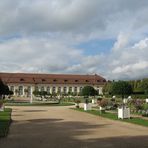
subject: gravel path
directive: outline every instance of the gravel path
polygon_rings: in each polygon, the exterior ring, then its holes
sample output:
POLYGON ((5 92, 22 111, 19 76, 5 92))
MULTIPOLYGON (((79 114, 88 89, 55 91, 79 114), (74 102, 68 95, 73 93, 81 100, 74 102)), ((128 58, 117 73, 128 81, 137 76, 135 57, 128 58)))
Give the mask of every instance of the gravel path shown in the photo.
POLYGON ((116 121, 109 120, 104 118, 81 112, 69 109, 69 107, 60 107, 12 107, 13 111, 12 116, 13 120, 8 137, 0 139, 0 148, 138 148, 136 147, 143 148, 148 148, 148 128, 131 124, 129 123, 124 123, 116 121))

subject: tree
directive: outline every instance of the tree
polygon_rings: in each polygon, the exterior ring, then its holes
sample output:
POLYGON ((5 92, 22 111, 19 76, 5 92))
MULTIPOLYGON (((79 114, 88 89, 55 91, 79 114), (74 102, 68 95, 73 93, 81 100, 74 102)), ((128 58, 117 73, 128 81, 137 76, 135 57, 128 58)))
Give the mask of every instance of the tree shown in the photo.
POLYGON ((41 95, 38 93, 40 92, 36 90, 32 92, 34 93, 33 94, 36 96, 41 95))
POLYGON ((142 84, 141 82, 141 87, 147 96, 148 94, 148 79, 143 79, 142 84))
POLYGON ((132 92, 132 88, 130 84, 128 82, 124 81, 120 81, 112 83, 111 93, 114 95, 121 95, 122 96, 122 100, 125 96, 126 95, 130 95, 132 92))
POLYGON ((9 95, 9 87, 3 83, 1 79, 0 80, 0 99, 2 99, 2 96, 5 95, 9 95))
POLYGON ((84 96, 89 97, 90 96, 94 96, 98 94, 98 92, 91 86, 85 86, 82 90, 81 94, 84 96))
POLYGON ((106 83, 103 87, 103 93, 106 94, 111 94, 112 82, 110 82, 106 83))
POLYGON ((14 94, 13 91, 9 91, 9 95, 13 95, 14 94))
POLYGON ((43 96, 45 98, 47 94, 47 91, 40 91, 39 93, 41 97, 43 96))

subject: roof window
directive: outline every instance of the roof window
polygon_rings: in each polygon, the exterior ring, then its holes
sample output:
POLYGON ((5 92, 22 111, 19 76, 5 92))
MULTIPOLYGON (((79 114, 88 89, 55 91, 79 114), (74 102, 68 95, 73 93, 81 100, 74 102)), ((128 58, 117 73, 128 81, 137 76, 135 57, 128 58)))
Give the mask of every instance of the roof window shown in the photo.
POLYGON ((23 77, 22 79, 21 77, 20 81, 24 81, 23 77))

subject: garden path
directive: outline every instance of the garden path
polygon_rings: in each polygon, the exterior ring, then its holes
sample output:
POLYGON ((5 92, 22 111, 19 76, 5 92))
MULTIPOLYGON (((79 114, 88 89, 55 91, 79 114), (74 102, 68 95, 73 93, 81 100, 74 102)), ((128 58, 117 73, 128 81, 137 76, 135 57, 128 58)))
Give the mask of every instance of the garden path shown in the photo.
POLYGON ((0 139, 0 148, 99 148, 97 147, 104 148, 138 148, 136 147, 144 148, 148 148, 148 128, 123 122, 114 121, 82 112, 74 111, 76 110, 69 109, 70 107, 57 106, 51 107, 39 106, 41 107, 33 106, 24 107, 12 107, 13 109, 12 118, 13 120, 8 137, 0 139))

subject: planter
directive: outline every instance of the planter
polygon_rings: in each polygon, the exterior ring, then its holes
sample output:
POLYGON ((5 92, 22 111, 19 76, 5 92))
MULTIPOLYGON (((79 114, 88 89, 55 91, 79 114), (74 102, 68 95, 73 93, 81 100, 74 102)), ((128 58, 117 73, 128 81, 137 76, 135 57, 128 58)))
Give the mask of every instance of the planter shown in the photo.
POLYGON ((126 104, 128 103, 128 99, 123 99, 123 103, 126 104))
POLYGON ((95 99, 92 99, 92 104, 95 104, 96 103, 95 99))
POLYGON ((105 107, 100 107, 102 106, 99 107, 100 113, 105 113, 105 107))
POLYGON ((91 110, 91 104, 87 103, 84 103, 84 109, 85 111, 90 110, 91 110))
POLYGON ((105 110, 105 107, 100 106, 99 109, 101 110, 105 110))
POLYGON ((121 106, 123 107, 118 108, 118 118, 123 119, 130 118, 130 108, 125 106, 121 106))
POLYGON ((79 103, 76 103, 76 108, 80 108, 79 105, 79 103))

